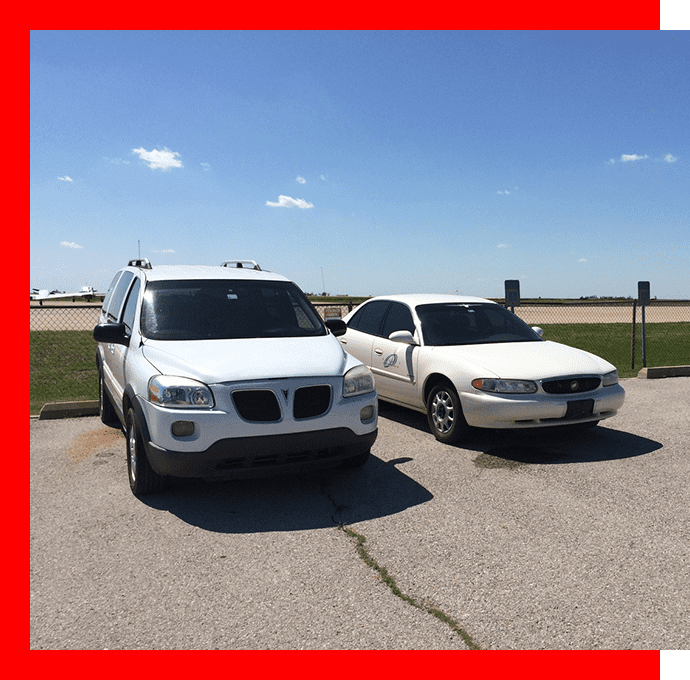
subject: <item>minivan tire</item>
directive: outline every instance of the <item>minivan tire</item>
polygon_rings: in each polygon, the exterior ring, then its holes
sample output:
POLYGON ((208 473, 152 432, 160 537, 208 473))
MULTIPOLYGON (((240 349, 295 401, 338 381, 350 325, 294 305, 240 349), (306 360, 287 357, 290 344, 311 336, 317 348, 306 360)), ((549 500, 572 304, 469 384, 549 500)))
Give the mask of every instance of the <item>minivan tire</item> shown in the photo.
POLYGON ((160 475, 154 471, 149 462, 135 411, 131 407, 127 413, 125 430, 127 454, 127 464, 130 487, 135 496, 141 496, 161 492, 166 486, 166 477, 160 475))

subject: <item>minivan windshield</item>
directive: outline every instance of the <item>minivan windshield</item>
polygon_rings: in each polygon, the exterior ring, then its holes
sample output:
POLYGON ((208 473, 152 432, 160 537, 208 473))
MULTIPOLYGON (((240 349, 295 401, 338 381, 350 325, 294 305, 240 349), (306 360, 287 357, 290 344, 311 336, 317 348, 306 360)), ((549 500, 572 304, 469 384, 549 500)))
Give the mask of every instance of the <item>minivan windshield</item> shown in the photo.
POLYGON ((542 341, 541 337, 517 316, 498 304, 486 303, 470 304, 459 303, 423 304, 415 308, 422 325, 424 344, 433 346, 515 342, 542 341))
POLYGON ((317 336, 326 334, 326 329, 318 314, 306 297, 294 283, 281 281, 201 280, 150 281, 144 295, 141 317, 141 332, 144 337, 157 340, 190 340, 317 336))

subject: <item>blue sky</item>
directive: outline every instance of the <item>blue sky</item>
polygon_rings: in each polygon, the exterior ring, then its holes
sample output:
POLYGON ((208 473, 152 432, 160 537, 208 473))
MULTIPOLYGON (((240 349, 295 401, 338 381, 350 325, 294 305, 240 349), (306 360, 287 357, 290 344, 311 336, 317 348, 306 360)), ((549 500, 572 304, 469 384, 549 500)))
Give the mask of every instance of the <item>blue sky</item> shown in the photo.
POLYGON ((639 280, 650 280, 653 297, 690 298, 690 42, 687 32, 59 32, 35 31, 31 35, 31 287, 72 291, 89 284, 104 291, 115 271, 140 252, 155 264, 218 264, 227 259, 251 259, 296 281, 306 291, 362 295, 410 292, 458 292, 489 297, 503 296, 505 279, 520 279, 523 297, 633 296, 639 280))

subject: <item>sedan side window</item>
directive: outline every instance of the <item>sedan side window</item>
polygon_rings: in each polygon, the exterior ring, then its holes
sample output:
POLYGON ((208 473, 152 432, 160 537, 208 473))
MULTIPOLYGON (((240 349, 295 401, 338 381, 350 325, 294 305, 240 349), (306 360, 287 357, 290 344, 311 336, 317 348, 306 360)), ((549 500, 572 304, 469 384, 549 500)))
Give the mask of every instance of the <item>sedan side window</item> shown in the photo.
POLYGON ((368 334, 379 336, 383 318, 391 302, 378 300, 364 305, 353 317, 348 324, 349 327, 368 334))
POLYGON ((382 333, 383 338, 388 338, 393 331, 407 330, 414 336, 415 330, 415 325, 409 307, 401 303, 393 302, 386 317, 382 333))

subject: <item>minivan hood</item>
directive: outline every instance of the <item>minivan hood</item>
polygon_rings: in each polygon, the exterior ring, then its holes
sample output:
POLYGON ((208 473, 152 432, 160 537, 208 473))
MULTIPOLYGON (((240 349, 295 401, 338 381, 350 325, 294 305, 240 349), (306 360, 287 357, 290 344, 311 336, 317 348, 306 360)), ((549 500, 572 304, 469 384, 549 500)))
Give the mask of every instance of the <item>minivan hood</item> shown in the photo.
POLYGON ((589 374, 599 375, 615 370, 615 366, 603 359, 587 352, 565 345, 549 341, 535 342, 519 342, 453 346, 433 346, 434 353, 441 353, 448 360, 455 358, 464 364, 470 363, 487 371, 486 377, 498 377, 508 379, 539 379, 563 376, 589 374))
POLYGON ((348 359, 338 340, 332 334, 321 336, 305 338, 275 338, 175 341, 146 340, 143 349, 144 356, 162 374, 188 377, 209 384, 224 382, 278 378, 332 376, 344 374, 348 359))

